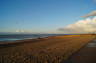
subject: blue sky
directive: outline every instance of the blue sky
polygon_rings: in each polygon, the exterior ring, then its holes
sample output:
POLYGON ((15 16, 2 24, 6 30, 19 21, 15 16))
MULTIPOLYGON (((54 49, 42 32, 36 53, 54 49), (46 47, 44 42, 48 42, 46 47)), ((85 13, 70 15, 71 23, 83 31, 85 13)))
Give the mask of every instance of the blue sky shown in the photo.
POLYGON ((96 4, 95 0, 0 0, 0 32, 14 32, 18 31, 19 32, 18 30, 23 30, 24 32, 41 33, 59 33, 58 28, 64 27, 68 25, 68 24, 72 24, 76 22, 78 20, 83 19, 85 19, 80 17, 92 11, 96 10, 96 4))

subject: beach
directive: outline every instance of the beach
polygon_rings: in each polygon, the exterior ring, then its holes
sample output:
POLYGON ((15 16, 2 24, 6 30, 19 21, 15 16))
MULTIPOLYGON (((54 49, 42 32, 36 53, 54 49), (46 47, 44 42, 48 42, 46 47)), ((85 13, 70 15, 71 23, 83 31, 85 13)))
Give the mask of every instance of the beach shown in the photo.
POLYGON ((41 38, 33 39, 23 40, 19 40, 15 42, 11 42, 5 43, 1 42, 0 45, 0 63, 65 63, 64 61, 68 59, 71 55, 78 51, 83 47, 94 39, 94 35, 88 34, 83 34, 81 35, 73 35, 57 36, 53 36, 41 38))

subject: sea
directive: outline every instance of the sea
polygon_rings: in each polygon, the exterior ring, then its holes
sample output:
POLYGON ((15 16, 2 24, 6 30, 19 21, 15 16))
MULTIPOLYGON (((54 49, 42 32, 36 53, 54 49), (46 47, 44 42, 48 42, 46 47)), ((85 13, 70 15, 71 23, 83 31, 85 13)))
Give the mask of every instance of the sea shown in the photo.
POLYGON ((0 34, 0 41, 15 41, 20 40, 33 39, 46 37, 53 36, 57 36, 64 35, 66 34, 0 34))

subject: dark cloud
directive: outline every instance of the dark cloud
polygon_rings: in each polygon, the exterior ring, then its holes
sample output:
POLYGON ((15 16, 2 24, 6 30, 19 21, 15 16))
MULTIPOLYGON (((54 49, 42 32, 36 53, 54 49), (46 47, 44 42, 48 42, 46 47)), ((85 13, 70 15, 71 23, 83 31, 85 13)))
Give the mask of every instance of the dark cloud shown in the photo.
POLYGON ((84 16, 81 17, 87 18, 85 17, 96 16, 96 10, 94 11, 93 11, 84 16))

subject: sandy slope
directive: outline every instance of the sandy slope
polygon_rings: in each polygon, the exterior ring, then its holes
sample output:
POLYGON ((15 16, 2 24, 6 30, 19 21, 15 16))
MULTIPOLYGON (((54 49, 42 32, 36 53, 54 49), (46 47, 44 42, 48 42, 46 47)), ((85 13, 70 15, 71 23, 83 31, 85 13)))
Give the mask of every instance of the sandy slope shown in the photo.
POLYGON ((66 63, 96 63, 96 39, 86 45, 84 48, 80 49, 80 51, 79 51, 75 54, 73 54, 67 61, 66 59, 66 63))

